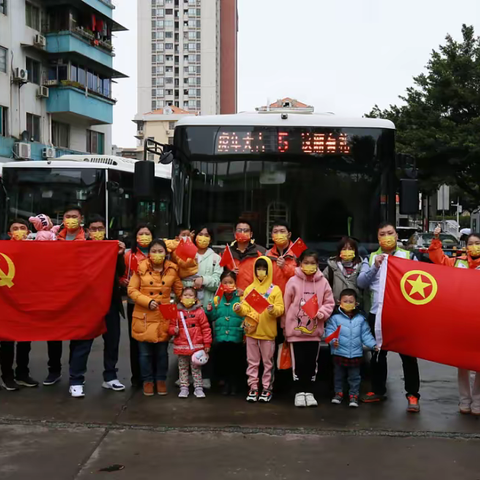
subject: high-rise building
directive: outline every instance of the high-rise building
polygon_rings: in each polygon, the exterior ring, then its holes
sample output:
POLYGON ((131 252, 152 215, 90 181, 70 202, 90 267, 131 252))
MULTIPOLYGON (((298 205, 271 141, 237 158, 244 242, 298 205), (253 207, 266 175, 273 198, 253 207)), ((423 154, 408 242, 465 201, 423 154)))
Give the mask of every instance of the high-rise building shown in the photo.
POLYGON ((203 114, 236 113, 237 105, 237 33, 238 29, 237 0, 138 0, 138 113, 142 115, 169 106, 176 107, 190 112, 203 114))

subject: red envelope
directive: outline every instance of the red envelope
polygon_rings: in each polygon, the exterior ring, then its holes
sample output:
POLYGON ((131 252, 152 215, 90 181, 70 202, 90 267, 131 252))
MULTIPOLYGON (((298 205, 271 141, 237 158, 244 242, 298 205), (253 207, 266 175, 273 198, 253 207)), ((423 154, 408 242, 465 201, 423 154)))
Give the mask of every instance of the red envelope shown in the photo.
POLYGON ((317 295, 316 294, 313 296, 301 307, 304 312, 312 319, 317 315, 319 307, 317 295))
POLYGON ((262 314, 267 308, 270 304, 264 297, 255 290, 252 290, 243 300, 248 303, 258 314, 262 314))
POLYGON ((324 339, 324 340, 327 344, 334 340, 339 338, 340 331, 341 329, 341 324, 333 333, 324 339))
POLYGON ((298 238, 290 248, 289 251, 291 251, 298 259, 303 252, 303 251, 307 250, 307 246, 306 245, 301 238, 298 238))
POLYGON ((168 320, 174 319, 178 318, 177 317, 178 310, 176 305, 174 304, 159 304, 159 309, 163 317, 168 320))
POLYGON ((198 251, 198 249, 193 243, 190 239, 186 240, 181 239, 175 251, 176 256, 186 262, 189 259, 194 259, 198 251))

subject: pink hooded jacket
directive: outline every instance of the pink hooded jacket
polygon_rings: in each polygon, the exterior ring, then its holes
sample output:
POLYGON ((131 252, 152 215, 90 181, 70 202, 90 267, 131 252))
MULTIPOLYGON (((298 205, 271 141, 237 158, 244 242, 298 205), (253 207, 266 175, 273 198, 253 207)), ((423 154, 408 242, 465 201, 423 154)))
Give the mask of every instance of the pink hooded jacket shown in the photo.
POLYGON ((335 303, 332 291, 327 280, 319 270, 312 276, 307 277, 299 267, 296 267, 294 276, 290 278, 287 284, 284 297, 285 309, 286 314, 282 320, 281 326, 284 330, 285 337, 288 342, 319 341, 324 333, 324 325, 333 311, 335 303), (318 319, 310 319, 300 306, 312 298, 316 293, 319 306, 319 312, 323 314, 323 319, 319 321, 318 319))

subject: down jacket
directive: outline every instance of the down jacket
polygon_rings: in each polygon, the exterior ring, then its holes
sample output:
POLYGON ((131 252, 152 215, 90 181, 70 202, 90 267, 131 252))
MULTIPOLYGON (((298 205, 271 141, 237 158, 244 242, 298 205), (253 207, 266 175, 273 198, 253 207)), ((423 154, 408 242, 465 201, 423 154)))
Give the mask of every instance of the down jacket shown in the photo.
POLYGON ((216 297, 212 311, 207 313, 208 317, 214 326, 214 331, 215 343, 225 342, 242 343, 244 336, 244 331, 242 325, 244 319, 233 310, 233 306, 241 301, 241 299, 236 291, 232 294, 224 294, 222 298, 218 301, 218 297, 216 297))
POLYGON ((212 341, 212 335, 209 323, 201 304, 199 303, 188 309, 181 304, 178 305, 178 314, 177 319, 170 320, 169 335, 174 336, 174 354, 182 356, 190 356, 196 351, 211 347, 212 341), (193 347, 193 351, 190 347, 180 314, 183 313, 193 347), (175 330, 178 326, 179 332, 175 336, 175 330))
POLYGON ((338 327, 341 326, 339 337, 339 345, 336 349, 331 341, 331 354, 347 358, 357 358, 363 356, 363 344, 372 350, 376 345, 375 339, 371 333, 369 325, 363 316, 357 313, 351 318, 344 313, 340 307, 337 313, 330 318, 326 325, 326 336, 330 335, 335 332, 338 327))
POLYGON ((153 269, 152 264, 148 258, 140 262, 137 272, 134 272, 128 287, 128 295, 134 301, 135 305, 132 317, 132 337, 141 342, 159 343, 169 341, 169 319, 164 319, 159 310, 149 310, 149 304, 153 300, 160 304, 169 304, 172 290, 178 298, 182 294, 183 286, 177 272, 178 266, 170 261, 165 261, 164 265, 164 269, 161 273, 153 269))

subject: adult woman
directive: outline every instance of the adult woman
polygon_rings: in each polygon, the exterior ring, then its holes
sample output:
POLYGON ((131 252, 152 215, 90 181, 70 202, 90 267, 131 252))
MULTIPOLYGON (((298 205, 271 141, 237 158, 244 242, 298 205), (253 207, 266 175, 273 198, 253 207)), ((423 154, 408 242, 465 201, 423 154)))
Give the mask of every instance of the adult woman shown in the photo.
MULTIPOLYGON (((145 223, 141 223, 136 228, 134 234, 135 239, 132 248, 125 252, 126 276, 121 279, 123 285, 127 287, 134 273, 136 272, 141 261, 147 258, 149 245, 152 241, 153 237, 151 227, 145 223)), ((131 382, 132 386, 137 387, 141 386, 141 378, 139 360, 139 351, 138 342, 132 336, 132 316, 134 309, 134 303, 129 297, 127 305, 128 329, 130 345, 131 382)))
POLYGON ((168 367, 168 355, 167 350, 170 337, 168 333, 170 321, 163 317, 159 309, 159 304, 169 304, 172 290, 177 297, 181 296, 183 288, 182 283, 178 275, 178 266, 172 262, 166 259, 167 249, 164 240, 156 239, 151 242, 148 248, 148 257, 141 261, 131 279, 128 288, 128 295, 135 303, 132 319, 132 337, 139 342, 140 362, 140 369, 142 377, 144 395, 149 396, 154 394, 154 381, 159 395, 167 395, 166 382, 168 367))

